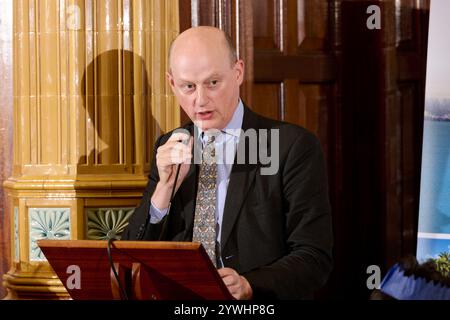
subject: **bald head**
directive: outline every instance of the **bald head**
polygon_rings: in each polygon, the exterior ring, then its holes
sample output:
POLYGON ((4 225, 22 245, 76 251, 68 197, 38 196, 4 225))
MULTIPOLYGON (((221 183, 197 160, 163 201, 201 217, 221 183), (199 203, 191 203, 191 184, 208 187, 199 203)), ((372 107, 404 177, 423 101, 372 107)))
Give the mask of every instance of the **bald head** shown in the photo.
POLYGON ((183 32, 176 37, 170 46, 168 60, 169 58, 169 70, 171 70, 173 65, 173 59, 177 59, 180 52, 184 53, 187 50, 195 51, 206 50, 220 50, 224 57, 226 55, 232 66, 237 60, 237 56, 236 51, 229 36, 223 31, 217 28, 208 26, 200 26, 191 28, 183 32))

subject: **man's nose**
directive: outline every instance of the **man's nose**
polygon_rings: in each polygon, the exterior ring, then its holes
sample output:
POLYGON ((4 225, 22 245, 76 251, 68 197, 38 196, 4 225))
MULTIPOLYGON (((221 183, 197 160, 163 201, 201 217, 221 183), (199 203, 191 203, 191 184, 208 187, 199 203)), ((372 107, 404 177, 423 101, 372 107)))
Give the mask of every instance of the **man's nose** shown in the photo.
POLYGON ((206 105, 207 101, 206 93, 204 89, 201 87, 199 87, 197 91, 196 101, 196 105, 199 107, 202 107, 206 105))

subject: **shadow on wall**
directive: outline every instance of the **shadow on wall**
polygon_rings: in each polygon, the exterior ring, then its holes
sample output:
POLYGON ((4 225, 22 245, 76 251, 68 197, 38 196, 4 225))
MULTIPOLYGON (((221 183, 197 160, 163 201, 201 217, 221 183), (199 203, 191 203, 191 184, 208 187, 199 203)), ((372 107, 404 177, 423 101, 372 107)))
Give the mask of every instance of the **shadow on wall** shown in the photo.
MULTIPOLYGON (((88 65, 84 73, 81 84, 81 97, 83 108, 78 109, 77 132, 80 146, 86 146, 80 152, 77 165, 79 175, 90 174, 106 176, 106 180, 113 179, 114 174, 135 174, 140 181, 147 173, 151 159, 154 142, 162 132, 151 111, 152 94, 144 61, 139 55, 127 50, 110 50, 99 55, 88 65)), ((86 231, 86 238, 93 240, 105 240, 111 237, 119 239, 121 234, 134 210, 132 206, 122 207, 106 207, 100 206, 87 209, 87 222, 90 227, 86 231)))
POLYGON ((148 79, 146 66, 142 57, 128 50, 110 50, 99 55, 88 65, 82 79, 81 86, 83 103, 86 121, 79 120, 79 132, 86 132, 86 152, 79 157, 78 166, 98 164, 105 165, 147 163, 151 161, 151 152, 154 142, 162 130, 151 114, 151 90, 148 79), (143 159, 137 159, 136 140, 143 142, 139 149, 144 151, 143 159), (121 151, 121 145, 126 147, 121 151))

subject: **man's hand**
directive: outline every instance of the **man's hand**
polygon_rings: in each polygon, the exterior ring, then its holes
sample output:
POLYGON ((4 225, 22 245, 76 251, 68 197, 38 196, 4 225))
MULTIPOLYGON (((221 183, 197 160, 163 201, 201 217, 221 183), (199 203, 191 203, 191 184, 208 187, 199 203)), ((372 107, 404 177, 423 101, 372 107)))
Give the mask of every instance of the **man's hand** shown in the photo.
POLYGON ((176 192, 186 176, 189 170, 192 154, 193 138, 184 133, 179 132, 171 135, 171 136, 166 143, 157 149, 156 162, 160 179, 152 196, 152 201, 158 209, 164 209, 168 207, 171 193, 174 183, 178 164, 181 164, 180 170, 175 191, 176 192), (180 141, 190 140, 187 145, 186 145, 180 141))
POLYGON ((228 268, 222 268, 217 270, 228 289, 231 294, 235 299, 240 300, 250 300, 253 296, 253 292, 251 287, 248 281, 244 277, 239 275, 234 269, 228 268))

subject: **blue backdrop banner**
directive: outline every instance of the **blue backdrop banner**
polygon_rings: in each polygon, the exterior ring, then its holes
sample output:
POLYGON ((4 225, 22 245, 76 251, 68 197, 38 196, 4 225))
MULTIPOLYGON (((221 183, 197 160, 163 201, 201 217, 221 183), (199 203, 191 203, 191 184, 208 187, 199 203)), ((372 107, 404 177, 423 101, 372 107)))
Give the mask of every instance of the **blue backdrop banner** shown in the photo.
POLYGON ((450 16, 450 0, 431 0, 428 51, 427 65, 425 113, 423 143, 420 202, 417 251, 417 258, 421 261, 431 258, 435 258, 441 253, 450 251, 450 57, 450 37, 448 33, 448 23, 450 16))

